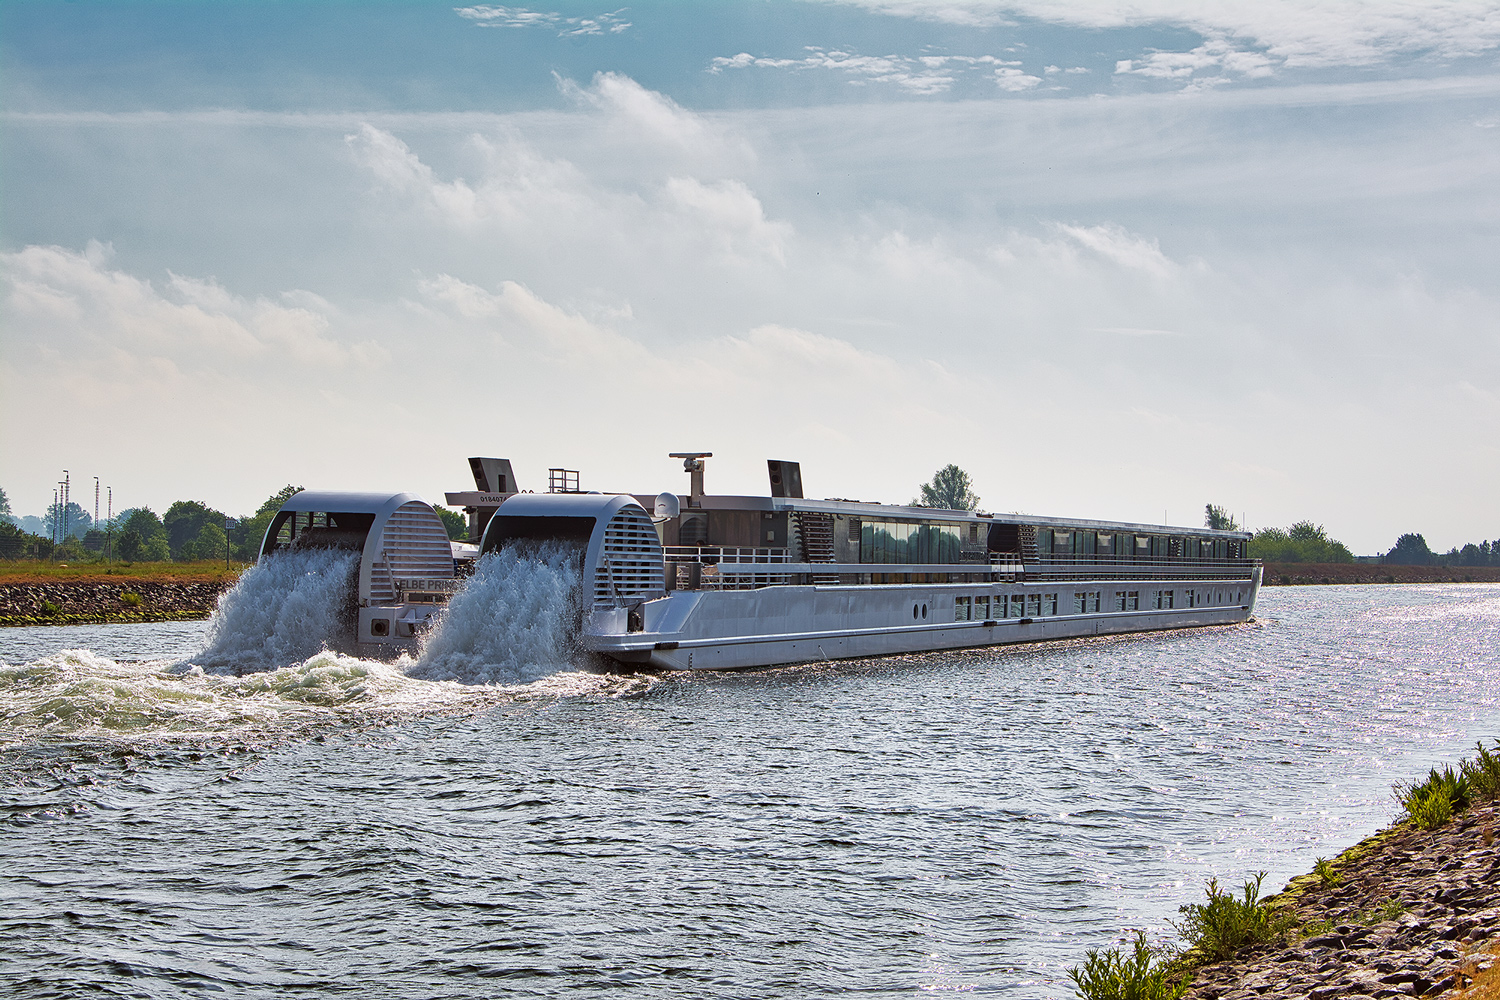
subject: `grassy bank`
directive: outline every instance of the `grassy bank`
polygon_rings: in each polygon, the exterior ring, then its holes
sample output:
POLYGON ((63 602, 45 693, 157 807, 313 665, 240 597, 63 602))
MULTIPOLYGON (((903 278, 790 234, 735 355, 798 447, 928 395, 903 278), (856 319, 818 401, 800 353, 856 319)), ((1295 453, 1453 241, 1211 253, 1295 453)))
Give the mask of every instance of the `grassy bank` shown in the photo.
POLYGON ((223 559, 196 562, 95 562, 57 563, 37 561, 0 561, 0 584, 59 583, 103 583, 133 581, 172 582, 216 582, 237 580, 250 563, 231 563, 227 568, 223 559))

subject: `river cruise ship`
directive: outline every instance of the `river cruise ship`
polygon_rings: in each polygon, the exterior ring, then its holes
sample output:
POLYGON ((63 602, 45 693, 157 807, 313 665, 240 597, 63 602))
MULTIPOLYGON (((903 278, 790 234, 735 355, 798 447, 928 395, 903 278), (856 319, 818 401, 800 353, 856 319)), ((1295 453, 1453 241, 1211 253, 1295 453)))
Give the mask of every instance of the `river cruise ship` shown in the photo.
MULTIPOLYGON (((582 492, 576 471, 550 469, 548 493, 519 493, 508 460, 470 459, 477 490, 447 494, 447 503, 466 508, 473 545, 457 552, 460 561, 512 545, 563 542, 575 546, 580 566, 580 641, 584 648, 631 666, 670 669, 728 669, 1238 623, 1252 616, 1262 568, 1248 556, 1245 532, 803 498, 798 463, 769 461, 769 496, 721 496, 704 491, 704 466, 711 453, 677 453, 691 479, 687 494, 634 495, 582 492)), ((361 614, 362 640, 396 637, 404 618, 415 634, 421 620, 405 604, 380 625, 367 607, 361 614)), ((461 581, 403 581, 388 571, 395 594, 418 593, 437 603, 461 581)))

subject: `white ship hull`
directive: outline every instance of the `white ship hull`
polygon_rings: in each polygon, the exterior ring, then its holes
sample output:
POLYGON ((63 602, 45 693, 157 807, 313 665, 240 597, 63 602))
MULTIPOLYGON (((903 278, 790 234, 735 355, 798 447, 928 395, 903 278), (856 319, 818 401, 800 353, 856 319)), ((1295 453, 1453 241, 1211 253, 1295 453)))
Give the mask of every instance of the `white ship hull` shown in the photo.
POLYGON ((632 612, 624 608, 595 609, 589 617, 582 637, 585 648, 627 664, 665 669, 738 669, 782 664, 924 652, 1237 623, 1250 618, 1260 583, 1258 568, 1252 579, 1089 579, 1004 584, 788 585, 749 590, 677 592, 642 604, 635 610, 637 631, 631 631, 632 612), (1006 597, 1004 613, 959 621, 959 599, 985 597, 992 613, 997 595, 1006 597), (1057 606, 1044 605, 1042 615, 1025 614, 1025 597, 1056 598, 1057 606), (1115 595, 1133 594, 1138 607, 1120 610, 1115 595), (1022 615, 1011 617, 1009 597, 1022 596, 1022 615), (1157 608, 1157 593, 1171 594, 1172 607, 1157 608), (1075 611, 1080 593, 1086 610, 1075 611), (1192 594, 1193 606, 1179 606, 1192 594), (1089 610, 1097 594, 1099 611, 1089 610))

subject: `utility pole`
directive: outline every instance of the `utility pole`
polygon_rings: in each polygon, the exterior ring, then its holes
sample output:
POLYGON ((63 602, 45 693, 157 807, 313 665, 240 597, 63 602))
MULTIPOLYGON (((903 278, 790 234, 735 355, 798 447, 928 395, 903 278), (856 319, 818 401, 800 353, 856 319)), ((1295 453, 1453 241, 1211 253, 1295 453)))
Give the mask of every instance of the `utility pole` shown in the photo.
POLYGON ((108 562, 112 557, 112 535, 113 525, 112 502, 112 487, 108 487, 108 514, 106 540, 105 546, 106 558, 108 562))
POLYGON ((69 470, 63 470, 65 474, 65 479, 63 483, 62 518, 63 529, 62 540, 65 543, 68 537, 69 522, 70 488, 70 475, 69 470))
POLYGON ((100 480, 98 476, 95 476, 95 497, 93 515, 93 528, 97 530, 99 515, 100 487, 100 480))

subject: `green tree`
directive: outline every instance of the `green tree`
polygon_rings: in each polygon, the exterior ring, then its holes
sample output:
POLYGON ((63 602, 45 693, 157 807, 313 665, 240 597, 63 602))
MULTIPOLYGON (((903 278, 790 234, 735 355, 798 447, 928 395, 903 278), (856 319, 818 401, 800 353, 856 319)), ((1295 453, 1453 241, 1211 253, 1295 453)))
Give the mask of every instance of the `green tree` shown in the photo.
POLYGON ((435 509, 442 521, 450 539, 456 541, 466 541, 468 537, 468 526, 467 519, 461 513, 447 509, 441 506, 436 506, 435 509))
POLYGON ((980 498, 973 492, 971 476, 954 464, 949 464, 936 472, 932 480, 920 487, 920 497, 913 501, 913 505, 952 510, 977 510, 980 498))
POLYGON ((269 497, 260 506, 255 514, 250 517, 242 519, 239 525, 231 531, 231 539, 236 545, 238 557, 247 560, 253 560, 257 558, 268 527, 282 506, 293 496, 305 488, 288 484, 269 497))
POLYGON ((212 520, 203 525, 196 537, 184 545, 178 554, 178 558, 184 561, 192 561, 221 559, 226 556, 226 536, 219 524, 212 520))
POLYGON ((0 519, 9 520, 12 513, 11 505, 3 488, 0 488, 0 519))
POLYGON ((1354 561, 1353 555, 1345 545, 1328 537, 1323 527, 1304 520, 1293 524, 1289 529, 1269 528, 1256 532, 1249 544, 1249 556, 1268 562, 1317 563, 1346 563, 1354 561))
POLYGON ((135 529, 127 529, 120 536, 117 545, 118 557, 127 562, 134 562, 140 560, 142 554, 143 542, 140 534, 135 529))
POLYGON ((205 525, 212 522, 222 525, 226 515, 197 501, 176 501, 164 514, 162 520, 167 532, 172 558, 186 560, 193 558, 193 550, 190 545, 202 531, 205 525))
POLYGON ((1432 565, 1434 557, 1424 537, 1418 533, 1408 533, 1400 536, 1395 545, 1386 555, 1384 561, 1388 563, 1403 565, 1432 565))
POLYGON ((1223 507, 1210 503, 1205 506, 1205 526, 1212 529, 1221 530, 1238 530, 1239 526, 1233 517, 1223 507))
POLYGON ((165 528, 161 521, 149 507, 130 509, 121 524, 122 532, 134 532, 143 547, 147 545, 154 539, 160 537, 165 545, 168 536, 165 528))

